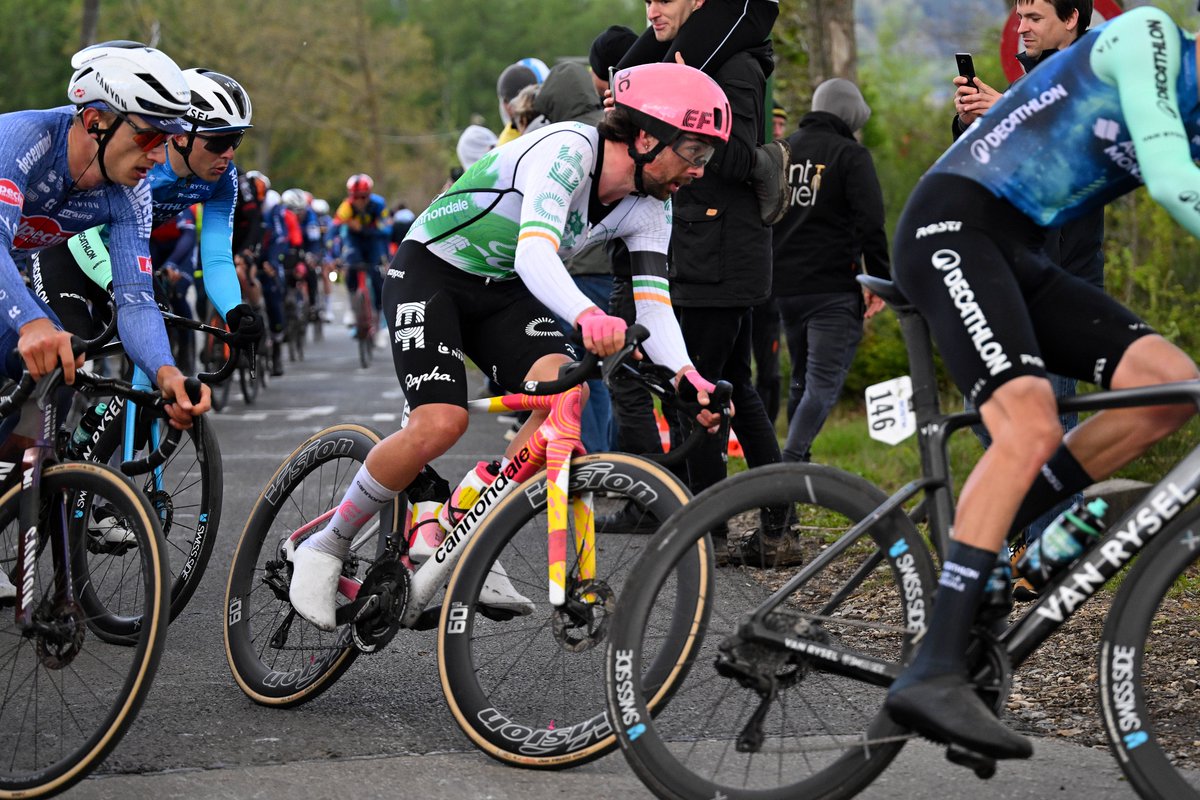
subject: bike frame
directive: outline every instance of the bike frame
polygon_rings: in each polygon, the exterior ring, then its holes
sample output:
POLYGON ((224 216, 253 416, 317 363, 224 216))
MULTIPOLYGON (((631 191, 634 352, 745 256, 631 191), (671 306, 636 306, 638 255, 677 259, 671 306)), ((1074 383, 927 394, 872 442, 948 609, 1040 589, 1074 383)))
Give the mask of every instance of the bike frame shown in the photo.
MULTIPOLYGON (((411 581, 408 603, 401 621, 401 627, 412 628, 431 600, 446 582, 465 546, 491 514, 499 502, 545 468, 547 472, 548 560, 548 595, 551 603, 560 608, 566 601, 567 522, 569 512, 575 524, 574 547, 580 561, 580 576, 584 581, 595 577, 595 531, 592 493, 569 498, 570 462, 573 456, 587 454, 579 438, 583 403, 582 386, 575 386, 559 394, 547 395, 514 394, 468 401, 468 412, 474 414, 492 414, 513 411, 548 411, 548 416, 490 486, 484 490, 476 504, 451 531, 447 531, 441 545, 427 561, 416 568, 411 581)), ((293 532, 289 538, 295 546, 337 512, 336 506, 293 532)), ((363 582, 342 575, 339 579, 338 592, 351 601, 355 600, 363 582)), ((352 551, 378 534, 377 523, 357 536, 351 547, 352 551)), ((407 539, 412 521, 410 508, 401 534, 407 539)), ((407 408, 401 427, 407 422, 407 408)))
MULTIPOLYGON (((913 381, 913 404, 916 417, 923 476, 905 485, 803 568, 768 599, 741 625, 740 636, 789 649, 803 645, 767 628, 763 619, 808 580, 893 513, 903 513, 903 505, 924 491, 932 543, 938 555, 945 554, 955 507, 947 446, 950 433, 980 422, 978 411, 944 414, 940 411, 930 336, 926 322, 910 307, 898 307, 897 312, 908 351, 913 381)), ((1107 533, 1072 566, 1054 577, 1027 611, 996 637, 1013 666, 1017 667, 1074 614, 1077 609, 1153 540, 1200 492, 1200 444, 1180 460, 1133 508, 1108 527, 1107 533)), ((1188 403, 1200 408, 1200 380, 1129 389, 1104 391, 1058 400, 1059 412, 1084 411, 1188 403)), ((829 643, 804 650, 815 667, 881 686, 889 686, 903 668, 829 643)), ((819 613, 825 616, 883 560, 901 555, 877 550, 819 613)))

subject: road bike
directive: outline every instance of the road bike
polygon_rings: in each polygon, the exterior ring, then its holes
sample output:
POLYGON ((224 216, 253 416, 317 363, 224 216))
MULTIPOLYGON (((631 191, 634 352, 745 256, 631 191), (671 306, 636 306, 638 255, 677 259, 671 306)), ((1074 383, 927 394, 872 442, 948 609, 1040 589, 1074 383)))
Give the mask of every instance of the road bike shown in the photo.
MULTIPOLYGON (((102 762, 128 730, 146 697, 161 656, 168 622, 168 575, 166 550, 156 515, 147 497, 112 468, 99 463, 58 462, 56 391, 61 384, 61 369, 35 383, 27 373, 12 393, 0 400, 0 416, 7 417, 24 406, 16 432, 5 441, 0 458, 0 566, 16 594, 0 601, 0 741, 0 798, 46 797, 66 791, 102 762), (120 519, 127 534, 120 553, 114 548, 98 547, 86 524, 99 504, 120 519), (113 628, 111 593, 120 593, 126 608, 136 608, 138 623, 120 643, 92 633, 113 628)), ((160 414, 164 403, 160 393, 142 392, 126 383, 77 371, 75 385, 119 393, 160 414)), ((146 464, 125 463, 127 470, 151 469, 167 457, 180 438, 172 434, 146 464)))
MULTIPOLYGON (((166 459, 136 473, 123 469, 137 484, 152 506, 164 537, 173 574, 169 587, 171 621, 175 618, 194 594, 205 571, 220 526, 223 495, 223 473, 219 444, 209 420, 199 417, 166 459)), ((84 414, 102 412, 85 442, 77 445, 69 441, 76 424, 71 419, 58 436, 61 457, 110 464, 137 462, 159 447, 172 429, 153 409, 142 409, 135 395, 124 391, 122 382, 96 379, 77 382, 74 388, 86 401, 84 414)), ((227 359, 212 372, 200 373, 194 380, 215 385, 227 380, 239 362, 235 333, 164 312, 164 323, 175 329, 200 332, 223 344, 227 359)), ((110 636, 115 643, 125 642, 141 623, 137 611, 138 597, 113 591, 107 597, 111 613, 93 628, 98 636, 110 636)), ((88 524, 92 530, 113 528, 114 520, 102 518, 104 510, 98 506, 88 524)), ((111 566, 111 579, 118 586, 120 556, 134 557, 117 543, 111 566)), ((119 341, 90 349, 99 355, 123 352, 119 341)), ((144 390, 149 388, 149 379, 135 368, 131 385, 144 390)))
MULTIPOLYGON (((593 376, 594 355, 556 381, 524 384, 524 393, 469 402, 470 411, 549 410, 548 419, 426 561, 414 565, 407 552, 421 502, 449 498, 449 486, 430 467, 352 543, 338 590, 337 631, 322 633, 297 616, 288 601, 289 549, 325 524, 378 435, 357 425, 339 425, 315 435, 288 457, 268 483, 249 518, 231 568, 225 608, 225 637, 228 660, 239 687, 256 702, 282 708, 315 698, 340 677, 360 653, 379 653, 400 629, 437 629, 441 685, 456 721, 476 746, 496 759, 526 767, 559 768, 579 764, 610 751, 616 743, 605 709, 600 669, 610 621, 634 559, 656 541, 647 535, 595 533, 595 510, 631 506, 635 520, 662 520, 688 500, 689 492, 670 472, 648 459, 617 453, 584 454, 578 439, 583 380, 593 376), (494 574, 503 574, 532 603, 530 613, 523 615, 479 603, 482 585, 494 574), (449 578, 441 605, 432 603, 449 578)), ((690 631, 700 624, 703 605, 695 599, 710 577, 713 557, 707 542, 699 542, 673 573, 679 602, 664 602, 655 617, 661 637, 650 672, 663 698, 670 692, 690 631)), ((632 344, 617 357, 605 360, 605 374, 639 381, 660 397, 672 399, 671 376, 649 366, 635 372, 619 367, 632 351, 632 344)), ((629 338, 640 342, 645 330, 633 325, 629 338)), ((716 402, 726 403, 730 387, 723 384, 716 402)), ((688 449, 707 433, 697 429, 688 449)))
POLYGON ((374 267, 367 265, 356 265, 347 268, 347 284, 352 280, 357 280, 357 284, 350 297, 350 305, 354 321, 354 338, 357 344, 360 366, 365 369, 369 367, 373 356, 374 340, 378 323, 377 315, 369 283, 368 271, 374 267))
MULTIPOLYGON (((236 359, 237 382, 246 405, 254 405, 261 391, 268 387, 270 379, 269 346, 269 334, 265 329, 259 341, 237 350, 229 343, 228 327, 218 313, 214 312, 210 318, 205 329, 204 344, 201 350, 201 364, 205 372, 224 375, 221 368, 232 359, 236 359)), ((220 412, 228 407, 233 382, 230 375, 212 383, 212 405, 214 411, 220 412)), ((255 309, 260 319, 265 319, 265 309, 260 305, 255 309)))
MULTIPOLYGON (((643 556, 630 575, 610 637, 606 667, 609 706, 629 765, 657 796, 667 798, 837 798, 854 796, 883 771, 913 734, 891 720, 882 707, 887 688, 902 670, 927 624, 935 587, 934 556, 946 550, 953 513, 953 494, 946 447, 950 434, 981 421, 977 412, 941 413, 928 325, 890 282, 873 278, 858 279, 897 310, 913 376, 883 385, 871 402, 890 407, 871 419, 877 427, 916 431, 923 472, 891 496, 860 477, 825 465, 787 464, 751 470, 707 489, 662 524, 654 553, 643 556), (676 562, 723 523, 733 535, 747 512, 761 505, 791 503, 806 565, 794 571, 733 567, 717 570, 708 589, 706 623, 698 627, 671 704, 653 707, 643 681, 647 647, 653 647, 655 603, 676 562), (914 520, 926 518, 928 542, 914 520)), ((1111 749, 1134 789, 1143 797, 1200 797, 1172 762, 1181 740, 1162 717, 1178 695, 1169 689, 1181 667, 1157 655, 1154 644, 1163 596, 1186 589, 1200 571, 1200 508, 1187 506, 1200 490, 1200 446, 1188 453, 1074 564, 1057 575, 1013 622, 979 619, 968 655, 977 692, 1000 714, 1006 706, 1013 672, 1135 556, 1142 554, 1115 596, 1099 646, 1100 711, 1111 749)), ((1059 401, 1064 412, 1200 402, 1200 381, 1084 395, 1059 401)), ((995 772, 995 761, 952 745, 946 755, 986 778, 995 772)))

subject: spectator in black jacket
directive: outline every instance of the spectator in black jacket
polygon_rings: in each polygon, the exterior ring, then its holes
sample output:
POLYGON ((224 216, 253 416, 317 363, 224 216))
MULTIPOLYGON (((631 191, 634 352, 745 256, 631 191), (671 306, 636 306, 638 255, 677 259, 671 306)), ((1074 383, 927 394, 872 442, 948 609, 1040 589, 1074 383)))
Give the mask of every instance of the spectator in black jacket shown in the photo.
POLYGON ((884 302, 856 284, 855 277, 863 263, 868 274, 888 278, 889 266, 882 194, 871 156, 853 135, 866 124, 871 111, 854 82, 836 77, 819 85, 813 96, 812 111, 804 116, 788 140, 793 159, 790 170, 791 204, 786 216, 774 227, 774 290, 793 367, 787 406, 789 429, 783 452, 783 461, 809 461, 813 442, 841 392, 862 335, 863 319, 880 311, 884 302))

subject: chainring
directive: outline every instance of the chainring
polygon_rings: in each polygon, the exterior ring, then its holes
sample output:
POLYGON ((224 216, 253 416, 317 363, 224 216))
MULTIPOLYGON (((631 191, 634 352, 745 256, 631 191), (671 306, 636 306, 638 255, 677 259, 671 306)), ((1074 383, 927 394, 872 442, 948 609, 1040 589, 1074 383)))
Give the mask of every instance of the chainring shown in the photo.
POLYGON ((406 567, 395 557, 386 557, 377 561, 368 571, 358 592, 358 598, 366 598, 368 602, 351 623, 352 640, 360 651, 367 654, 379 652, 388 644, 399 630, 409 597, 410 575, 406 567))

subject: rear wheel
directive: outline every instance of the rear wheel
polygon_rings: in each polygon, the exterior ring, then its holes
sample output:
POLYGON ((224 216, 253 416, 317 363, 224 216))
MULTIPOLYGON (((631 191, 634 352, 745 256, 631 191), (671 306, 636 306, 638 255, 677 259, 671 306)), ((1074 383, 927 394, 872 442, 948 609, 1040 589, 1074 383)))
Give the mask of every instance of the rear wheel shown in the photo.
MULTIPOLYGON (((361 426, 345 424, 325 429, 308 439, 285 460, 262 492, 249 517, 234 556, 227 589, 224 622, 226 654, 236 682, 251 699, 263 705, 289 707, 319 696, 343 674, 360 652, 352 640, 351 624, 342 625, 333 632, 321 632, 295 613, 288 599, 292 565, 284 556, 283 545, 292 533, 307 525, 319 530, 319 518, 336 507, 372 447, 381 440, 376 432, 361 426)), ((355 537, 342 574, 361 581, 381 552, 386 533, 398 529, 398 509, 403 503, 403 495, 355 537)))
POLYGON ((609 708, 630 766, 654 793, 663 798, 746 798, 849 797, 861 790, 892 761, 909 735, 881 710, 889 681, 885 674, 865 679, 868 663, 897 673, 910 652, 911 631, 922 630, 934 585, 932 563, 918 531, 900 510, 882 518, 857 539, 842 539, 847 529, 874 512, 887 496, 863 479, 837 470, 805 464, 781 464, 753 469, 708 488, 663 524, 655 550, 640 559, 630 576, 614 623, 606 670, 609 708), (670 704, 656 708, 645 678, 661 638, 656 623, 663 599, 672 597, 674 570, 712 530, 727 531, 731 541, 759 522, 759 509, 790 506, 795 519, 789 528, 805 565, 774 569, 729 565, 717 568, 707 592, 709 622, 697 629, 690 669, 681 676, 670 704), (752 618, 799 571, 804 578, 762 618, 763 627, 788 637, 787 647, 749 635, 752 618), (843 650, 849 659, 837 674, 805 655, 805 651, 843 650))

